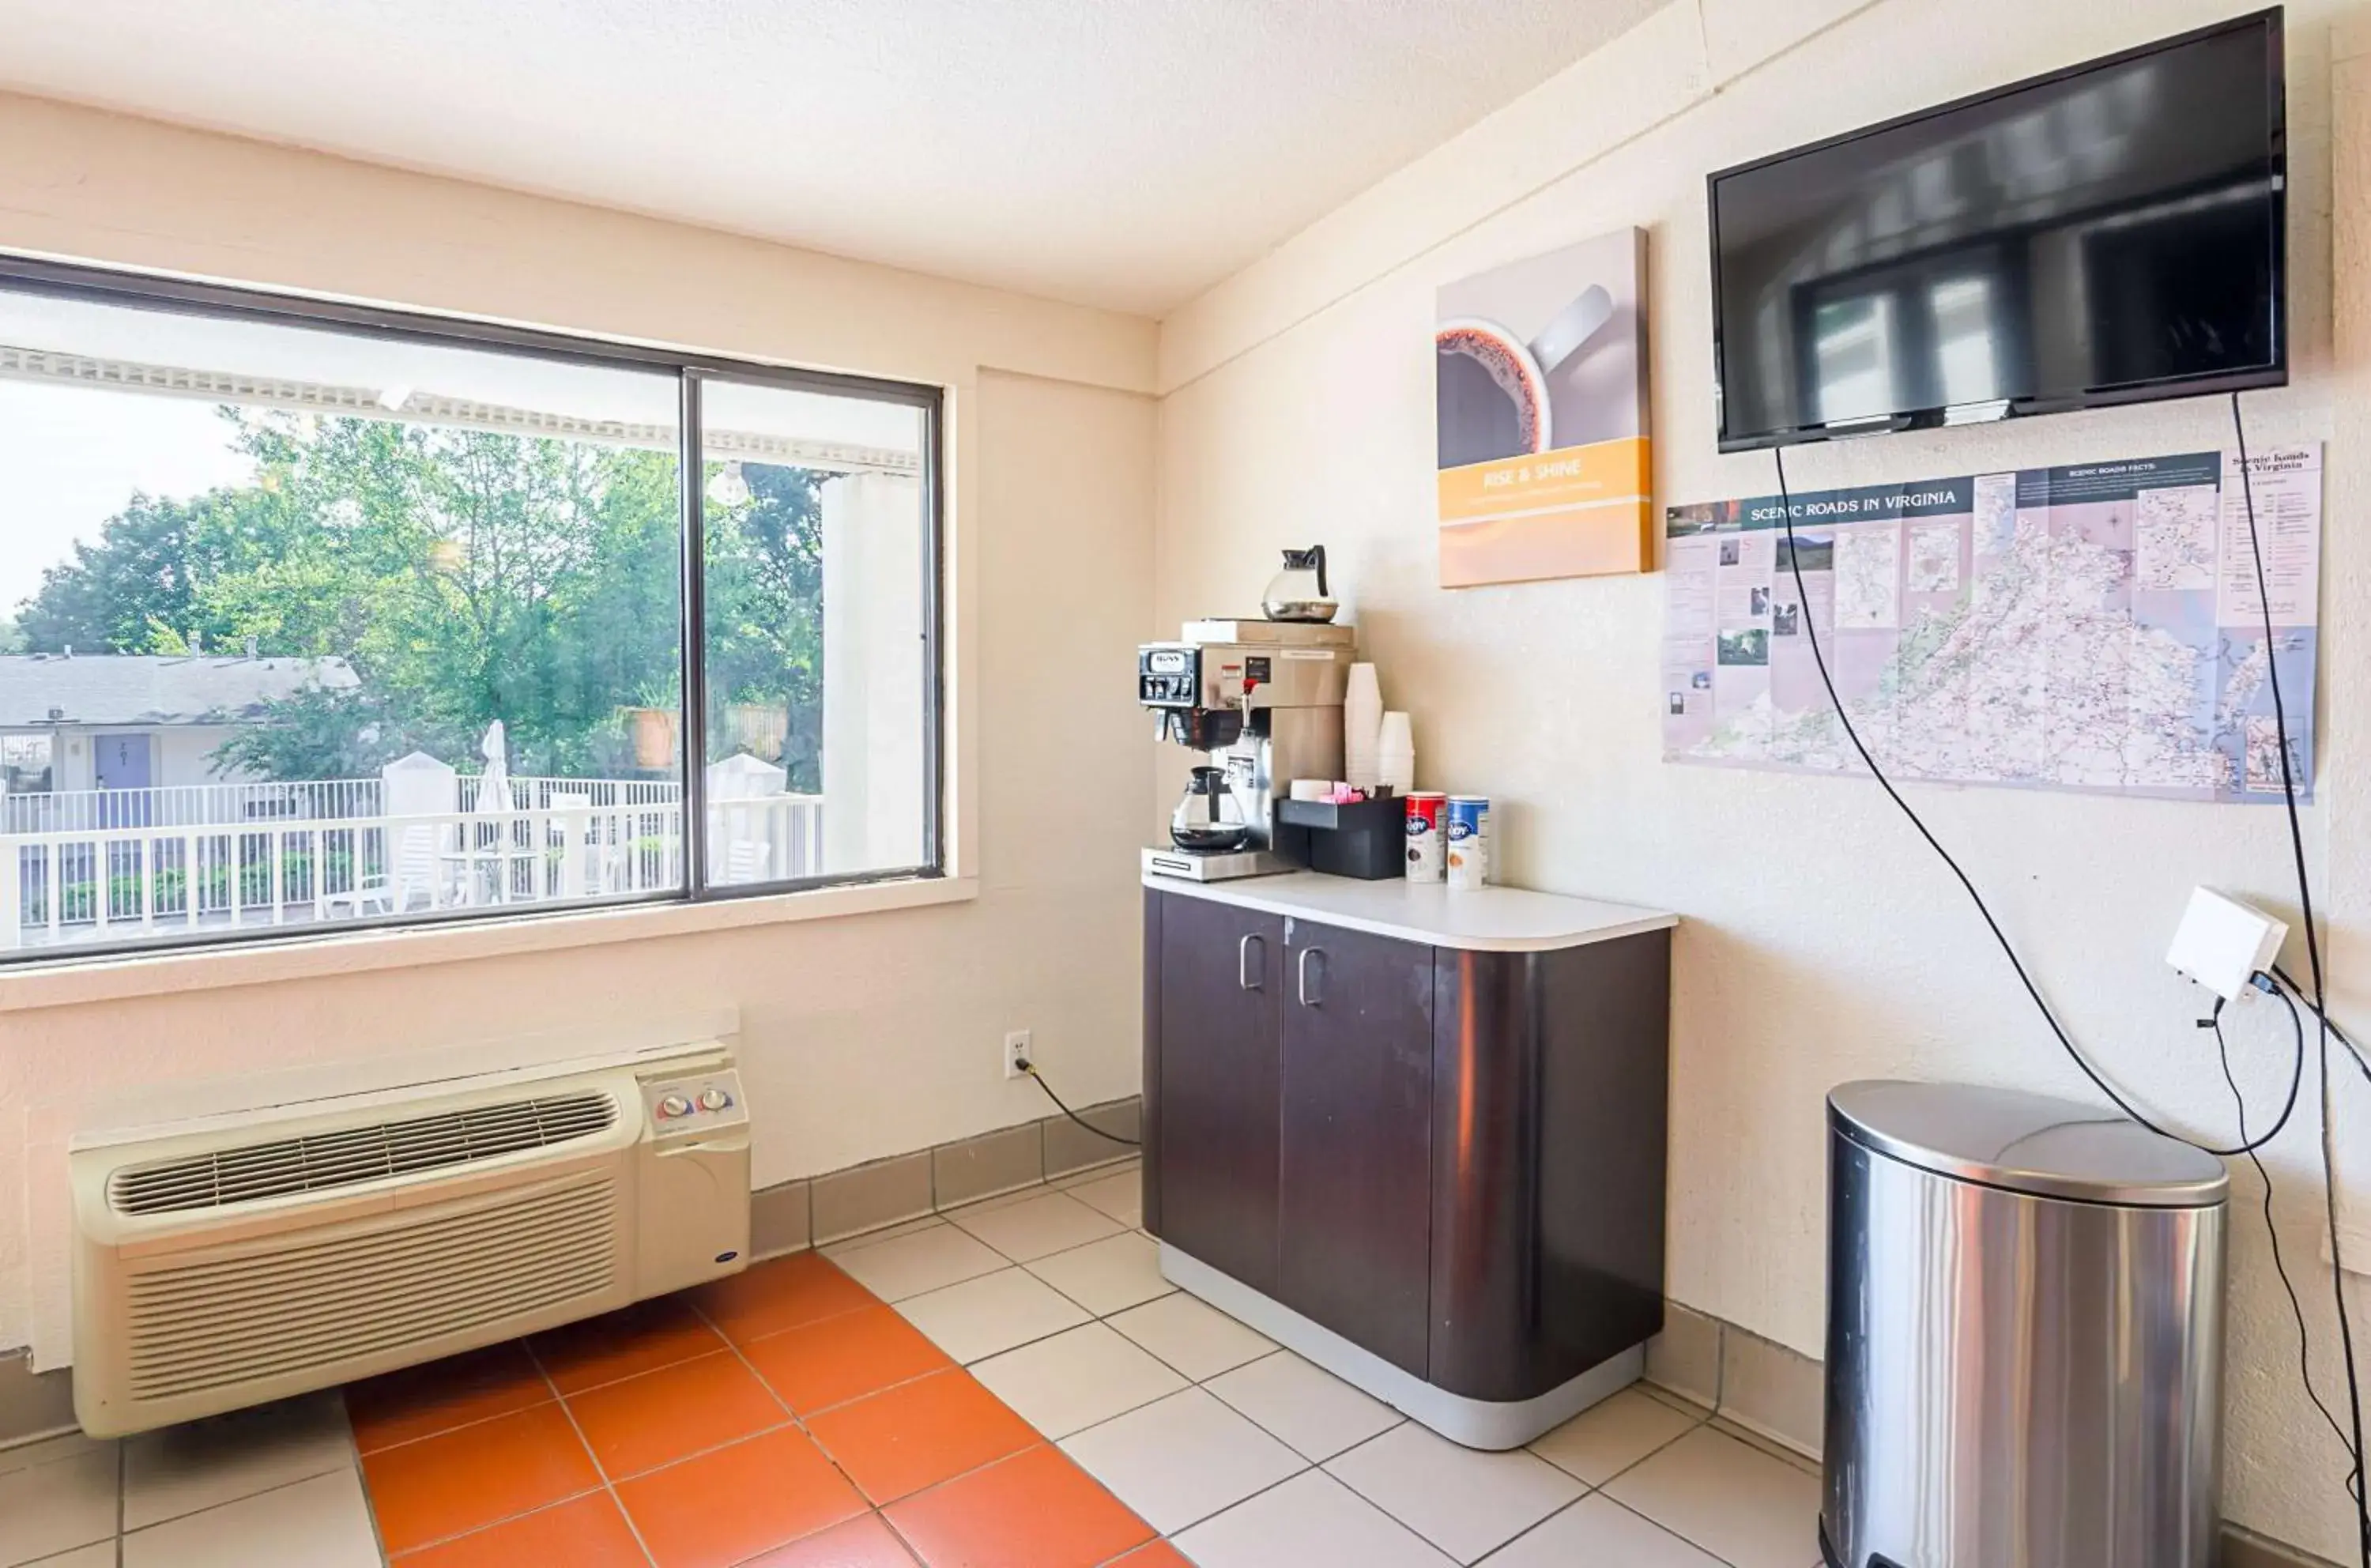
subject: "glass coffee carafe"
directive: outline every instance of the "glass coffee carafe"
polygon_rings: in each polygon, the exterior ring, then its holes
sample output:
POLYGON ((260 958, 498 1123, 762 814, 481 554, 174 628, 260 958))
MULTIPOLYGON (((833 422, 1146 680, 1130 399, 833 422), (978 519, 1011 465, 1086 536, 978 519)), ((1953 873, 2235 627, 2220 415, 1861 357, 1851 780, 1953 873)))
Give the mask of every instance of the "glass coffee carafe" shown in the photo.
POLYGON ((1251 835, 1240 802, 1227 782, 1226 771, 1220 767, 1205 766, 1192 768, 1188 784, 1171 816, 1171 838, 1176 848, 1196 853, 1227 853, 1242 848, 1251 835))
POLYGON ((1300 622, 1331 622, 1338 612, 1339 604, 1329 589, 1324 547, 1317 546, 1283 551, 1283 570, 1271 580, 1263 594, 1263 612, 1271 620, 1300 622))

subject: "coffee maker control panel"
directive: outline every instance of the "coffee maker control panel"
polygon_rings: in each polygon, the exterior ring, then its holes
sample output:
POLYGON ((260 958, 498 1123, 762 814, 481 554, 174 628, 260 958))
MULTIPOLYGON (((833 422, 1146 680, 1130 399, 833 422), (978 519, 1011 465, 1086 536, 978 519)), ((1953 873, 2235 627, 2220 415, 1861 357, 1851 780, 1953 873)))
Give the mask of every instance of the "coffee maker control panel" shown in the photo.
POLYGON ((1344 701, 1348 666, 1355 656, 1350 647, 1317 647, 1178 642, 1144 644, 1139 648, 1139 698, 1141 706, 1157 709, 1215 710, 1241 713, 1247 719, 1258 710, 1280 708, 1338 708, 1344 701))
POLYGON ((1201 682, 1199 648, 1183 645, 1151 645, 1139 650, 1139 704, 1144 706, 1191 708, 1200 702, 1201 682))

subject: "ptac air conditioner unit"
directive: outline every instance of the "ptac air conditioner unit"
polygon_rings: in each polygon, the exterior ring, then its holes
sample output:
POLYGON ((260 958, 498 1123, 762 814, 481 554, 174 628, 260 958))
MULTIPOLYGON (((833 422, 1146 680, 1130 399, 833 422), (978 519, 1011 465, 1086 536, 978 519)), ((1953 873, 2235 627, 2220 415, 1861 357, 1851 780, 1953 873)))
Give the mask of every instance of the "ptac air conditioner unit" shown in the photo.
POLYGON ((74 1345, 76 1415, 91 1435, 124 1434, 304 1392, 491 1343, 734 1273, 746 1265, 750 1217, 747 1112, 730 1051, 715 1044, 589 1069, 502 1075, 466 1089, 385 1093, 77 1143, 69 1157, 76 1225, 74 1345))

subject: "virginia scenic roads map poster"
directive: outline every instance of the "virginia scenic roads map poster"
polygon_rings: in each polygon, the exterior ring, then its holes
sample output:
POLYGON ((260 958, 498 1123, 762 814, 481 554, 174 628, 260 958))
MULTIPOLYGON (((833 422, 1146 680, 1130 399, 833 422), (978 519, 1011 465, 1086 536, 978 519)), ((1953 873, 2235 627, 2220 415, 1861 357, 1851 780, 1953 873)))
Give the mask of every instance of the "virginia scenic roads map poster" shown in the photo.
MULTIPOLYGON (((1817 771, 1860 770, 1821 684, 1805 629, 1815 629, 1851 720, 1881 767, 1901 779, 2098 790, 2203 801, 2279 801, 2281 782, 2262 618, 2236 455, 2212 452, 1796 494, 1792 512, 1805 592, 1798 595, 1775 495, 1668 509, 1666 528, 1665 754, 1668 760, 1817 771)), ((2253 452, 2250 467, 2294 767, 2302 792, 2312 778, 2322 473, 2319 446, 2253 452)))

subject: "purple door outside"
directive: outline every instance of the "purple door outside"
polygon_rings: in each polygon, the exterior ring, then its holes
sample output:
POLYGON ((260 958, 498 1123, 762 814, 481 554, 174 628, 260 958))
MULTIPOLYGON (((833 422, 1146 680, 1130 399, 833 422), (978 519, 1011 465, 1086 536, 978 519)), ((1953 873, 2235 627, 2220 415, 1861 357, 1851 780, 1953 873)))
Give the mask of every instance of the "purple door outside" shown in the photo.
MULTIPOLYGON (((93 738, 96 785, 102 791, 145 790, 152 786, 152 738, 145 734, 99 734, 93 738)), ((142 795, 118 801, 102 798, 98 803, 102 826, 139 826, 147 824, 149 797, 142 795)))

